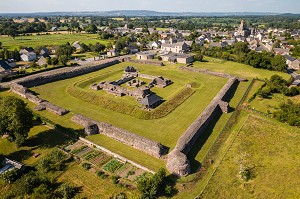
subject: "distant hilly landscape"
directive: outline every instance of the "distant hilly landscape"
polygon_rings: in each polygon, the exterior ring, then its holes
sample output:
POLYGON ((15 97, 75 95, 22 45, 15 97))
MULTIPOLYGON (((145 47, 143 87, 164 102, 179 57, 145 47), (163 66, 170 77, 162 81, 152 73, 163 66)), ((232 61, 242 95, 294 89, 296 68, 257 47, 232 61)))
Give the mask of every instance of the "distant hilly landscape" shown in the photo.
POLYGON ((258 12, 160 12, 148 10, 115 10, 111 11, 106 11, 84 12, 47 12, 25 13, 0 13, 0 16, 7 17, 16 17, 21 16, 19 17, 34 16, 110 16, 112 17, 117 16, 115 17, 122 16, 127 16, 131 17, 136 16, 144 17, 151 16, 205 16, 209 17, 214 16, 218 17, 231 16, 255 16, 278 15, 288 15, 292 16, 294 15, 299 16, 299 14, 283 13, 258 12))

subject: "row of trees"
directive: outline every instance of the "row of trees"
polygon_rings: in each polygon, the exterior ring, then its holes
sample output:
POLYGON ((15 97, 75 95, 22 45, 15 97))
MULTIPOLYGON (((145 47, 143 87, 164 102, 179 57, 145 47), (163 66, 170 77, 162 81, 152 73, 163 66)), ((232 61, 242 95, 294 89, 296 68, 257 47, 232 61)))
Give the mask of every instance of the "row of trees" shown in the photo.
POLYGON ((201 49, 201 53, 208 56, 219 58, 246 64, 251 66, 255 68, 261 68, 269 70, 280 71, 284 71, 287 69, 287 65, 284 57, 280 55, 274 55, 273 53, 264 51, 260 53, 253 51, 248 48, 248 43, 244 42, 237 42, 237 43, 231 46, 227 46, 224 48, 212 46, 210 47, 202 47, 201 49))
POLYGON ((1 50, 0 51, 0 59, 13 59, 17 61, 20 61, 20 55, 18 50, 16 49, 15 49, 12 51, 8 50, 5 48, 1 50))
POLYGON ((300 94, 300 88, 296 87, 292 87, 290 88, 288 87, 289 85, 287 81, 281 77, 277 75, 274 75, 270 78, 271 79, 266 81, 266 85, 258 91, 257 95, 263 98, 268 98, 274 93, 280 93, 286 96, 295 96, 300 94))
POLYGON ((294 103, 290 100, 286 103, 282 103, 280 106, 280 110, 274 113, 275 118, 279 121, 282 122, 287 123, 292 126, 295 126, 300 127, 300 116, 299 118, 300 112, 300 103, 294 103))

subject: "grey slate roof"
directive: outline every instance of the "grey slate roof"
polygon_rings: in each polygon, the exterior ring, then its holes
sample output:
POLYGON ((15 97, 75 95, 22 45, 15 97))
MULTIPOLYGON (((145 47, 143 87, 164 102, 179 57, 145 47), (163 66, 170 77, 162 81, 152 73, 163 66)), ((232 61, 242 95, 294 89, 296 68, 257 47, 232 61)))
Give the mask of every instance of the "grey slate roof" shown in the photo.
POLYGON ((144 98, 139 102, 142 104, 148 106, 150 106, 162 100, 163 99, 155 94, 151 94, 153 95, 149 95, 144 98))
POLYGON ((5 70, 10 70, 11 68, 12 67, 8 65, 4 60, 0 60, 0 68, 3 68, 5 70))

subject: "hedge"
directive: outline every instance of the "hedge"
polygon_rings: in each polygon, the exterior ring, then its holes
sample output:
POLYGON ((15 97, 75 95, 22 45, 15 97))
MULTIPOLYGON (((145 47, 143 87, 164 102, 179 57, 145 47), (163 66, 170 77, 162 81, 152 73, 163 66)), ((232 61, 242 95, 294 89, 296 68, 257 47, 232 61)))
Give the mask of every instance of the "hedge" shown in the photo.
POLYGON ((158 119, 166 116, 191 96, 195 91, 194 89, 190 88, 184 88, 170 100, 162 104, 157 108, 153 110, 149 111, 143 110, 138 107, 124 103, 101 96, 84 90, 76 87, 75 85, 72 85, 67 88, 67 91, 71 96, 89 103, 97 105, 103 108, 118 112, 124 114, 133 116, 138 118, 147 120, 152 119, 158 119))

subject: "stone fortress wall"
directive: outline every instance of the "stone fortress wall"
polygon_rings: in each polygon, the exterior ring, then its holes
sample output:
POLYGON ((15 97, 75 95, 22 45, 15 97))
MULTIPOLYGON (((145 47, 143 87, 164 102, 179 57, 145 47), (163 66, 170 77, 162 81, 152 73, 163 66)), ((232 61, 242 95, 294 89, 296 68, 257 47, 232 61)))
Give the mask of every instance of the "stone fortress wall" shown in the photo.
MULTIPOLYGON (((196 141, 207 128, 217 114, 223 113, 227 113, 229 106, 225 99, 232 89, 237 85, 239 81, 247 81, 242 78, 238 78, 228 74, 216 73, 212 72, 216 76, 224 77, 229 79, 228 81, 214 98, 208 106, 188 128, 185 132, 179 139, 174 149, 168 155, 167 164, 167 168, 170 172, 179 176, 185 176, 191 173, 190 163, 187 157, 187 155, 194 145, 196 141)), ((200 72, 193 69, 187 71, 200 72)), ((186 67, 181 69, 186 70, 186 67)))
POLYGON ((18 84, 12 84, 11 87, 11 92, 15 93, 26 99, 27 99, 37 105, 35 108, 35 110, 41 111, 42 110, 47 110, 56 114, 60 116, 67 114, 69 111, 61 107, 55 105, 35 95, 27 88, 22 85, 18 84))
MULTIPOLYGON (((224 113, 228 112, 228 102, 224 101, 225 96, 229 94, 231 89, 241 81, 247 81, 246 79, 228 74, 215 72, 204 70, 185 67, 180 67, 181 70, 196 72, 212 75, 229 79, 226 84, 215 97, 208 106, 190 126, 186 131, 179 139, 176 146, 173 151, 168 154, 167 164, 167 168, 170 172, 180 176, 184 176, 190 174, 190 163, 187 157, 187 155, 201 134, 205 131, 207 127, 216 115, 223 112, 224 113)), ((121 57, 103 61, 95 65, 65 68, 38 74, 12 81, 12 82, 0 84, 0 88, 6 88, 11 87, 11 91, 37 104, 36 110, 48 110, 60 115, 66 114, 68 111, 34 95, 26 87, 36 86, 52 82, 74 77, 99 70, 118 63, 127 59, 127 57, 121 57)), ((109 137, 158 158, 166 154, 167 148, 159 143, 140 136, 107 123, 95 121, 81 115, 76 115, 71 119, 75 122, 85 127, 85 130, 88 135, 93 134, 101 133, 109 137)), ((142 77, 151 79, 154 77, 142 77)))
POLYGON ((122 143, 127 145, 158 158, 162 156, 167 152, 167 148, 161 144, 152 140, 146 138, 135 134, 123 129, 113 126, 110 124, 103 122, 96 121, 81 115, 76 115, 72 117, 72 121, 73 121, 78 124, 85 127, 85 133, 88 135, 95 134, 99 134, 99 133, 107 136, 122 143))

